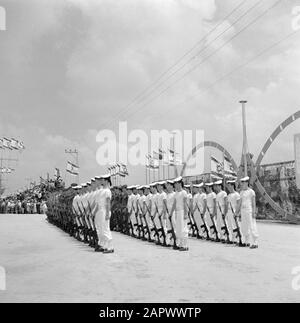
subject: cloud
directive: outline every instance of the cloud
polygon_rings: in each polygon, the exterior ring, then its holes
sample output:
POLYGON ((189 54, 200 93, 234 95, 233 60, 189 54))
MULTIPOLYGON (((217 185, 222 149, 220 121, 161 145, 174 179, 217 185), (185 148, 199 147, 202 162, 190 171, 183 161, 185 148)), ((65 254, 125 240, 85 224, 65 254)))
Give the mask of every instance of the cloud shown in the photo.
MULTIPOLYGON (((9 182, 12 190, 24 184, 27 176, 35 177, 52 171, 55 166, 64 169, 67 157, 64 153, 64 148, 77 148, 80 152, 81 180, 87 179, 99 172, 107 171, 96 163, 97 142, 96 137, 97 131, 107 128, 117 130, 119 120, 128 121, 128 130, 138 128, 148 131, 152 129, 205 129, 205 139, 218 141, 228 149, 239 162, 242 142, 240 99, 247 99, 247 117, 249 144, 251 151, 257 155, 264 142, 275 127, 284 119, 299 108, 299 94, 300 70, 299 65, 300 45, 299 36, 292 37, 238 71, 216 83, 217 80, 256 55, 262 50, 291 32, 291 10, 296 1, 289 1, 284 5, 279 5, 215 54, 211 55, 219 47, 272 2, 263 2, 249 17, 231 28, 200 53, 186 64, 178 73, 156 88, 152 95, 138 104, 128 105, 137 94, 157 80, 159 76, 190 48, 201 39, 237 5, 237 1, 155 0, 65 0, 30 0, 25 2, 15 1, 4 1, 8 16, 8 31, 0 34, 0 58, 1 134, 24 138, 27 148, 20 158, 19 167, 9 182), (191 73, 184 75, 191 68, 191 73)), ((296 123, 281 135, 266 157, 266 161, 294 158, 291 146, 293 133, 299 131, 296 123)), ((200 45, 199 49, 232 24, 239 15, 257 1, 246 1, 243 8, 231 17, 200 45)), ((144 169, 129 167, 130 176, 129 182, 144 181, 144 169)))

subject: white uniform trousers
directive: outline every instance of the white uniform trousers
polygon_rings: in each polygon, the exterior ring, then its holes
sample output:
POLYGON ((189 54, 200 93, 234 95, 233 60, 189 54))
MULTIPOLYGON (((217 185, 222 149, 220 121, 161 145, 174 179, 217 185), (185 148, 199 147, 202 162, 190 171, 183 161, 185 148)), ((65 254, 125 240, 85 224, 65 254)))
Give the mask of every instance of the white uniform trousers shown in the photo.
POLYGON ((188 233, 189 231, 187 221, 188 223, 188 221, 184 219, 184 212, 183 210, 181 211, 175 211, 176 221, 176 234, 177 246, 186 248, 188 244, 188 233))
POLYGON ((98 237, 98 245, 106 249, 111 249, 113 248, 112 243, 112 235, 110 229, 110 220, 106 220, 105 217, 105 210, 104 210, 99 209, 95 216, 95 224, 98 237))
POLYGON ((258 233, 257 228, 256 221, 257 220, 252 217, 252 210, 250 209, 241 209, 241 229, 243 240, 244 243, 252 245, 257 245, 258 243, 258 233))
POLYGON ((236 229, 236 225, 232 211, 229 210, 227 214, 227 223, 230 239, 231 241, 236 242, 237 240, 236 234, 232 231, 236 229))

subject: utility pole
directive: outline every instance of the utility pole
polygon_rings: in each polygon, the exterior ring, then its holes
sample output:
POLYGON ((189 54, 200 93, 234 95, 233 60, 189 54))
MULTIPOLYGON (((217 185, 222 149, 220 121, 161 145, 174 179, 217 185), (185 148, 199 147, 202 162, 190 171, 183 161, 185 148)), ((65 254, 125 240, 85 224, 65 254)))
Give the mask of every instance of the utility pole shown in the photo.
MULTIPOLYGON (((68 154, 73 155, 71 156, 75 159, 75 163, 78 168, 79 168, 79 154, 77 149, 65 149, 65 153, 68 154)), ((79 169, 78 171, 78 175, 76 175, 77 180, 77 184, 79 184, 79 169)))
POLYGON ((248 101, 243 100, 239 102, 242 104, 242 117, 243 135, 243 143, 242 154, 242 158, 241 165, 244 165, 244 175, 245 177, 248 176, 247 157, 248 152, 249 154, 248 147, 247 133, 246 122, 246 115, 245 106, 247 102, 248 101))

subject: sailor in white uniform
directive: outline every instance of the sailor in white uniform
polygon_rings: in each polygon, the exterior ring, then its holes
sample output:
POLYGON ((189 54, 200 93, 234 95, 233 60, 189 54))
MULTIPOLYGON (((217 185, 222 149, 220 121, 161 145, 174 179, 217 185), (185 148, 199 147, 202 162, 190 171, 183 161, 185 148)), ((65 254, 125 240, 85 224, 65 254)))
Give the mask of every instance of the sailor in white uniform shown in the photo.
MULTIPOLYGON (((151 207, 150 211, 151 217, 151 225, 153 221, 154 223, 156 228, 159 229, 161 228, 160 220, 157 207, 158 199, 159 194, 158 194, 156 186, 156 183, 153 183, 149 185, 150 187, 150 194, 151 192, 150 199, 150 203, 151 207)), ((160 238, 156 236, 157 244, 160 244, 159 239, 160 238)))
POLYGON ((145 197, 143 207, 144 212, 146 220, 145 223, 148 227, 150 233, 150 237, 147 240, 151 242, 155 240, 154 235, 155 237, 155 233, 153 230, 153 223, 151 218, 152 208, 152 194, 150 191, 150 186, 148 185, 144 185, 144 195, 145 197))
POLYGON ((242 185, 240 195, 240 200, 238 208, 238 213, 241 214, 241 229, 243 237, 244 243, 252 249, 258 248, 258 234, 256 222, 256 202, 255 198, 256 198, 254 190, 249 187, 249 181, 251 179, 247 176, 240 180, 242 185))
MULTIPOLYGON (((216 194, 212 191, 213 183, 211 182, 205 184, 206 190, 206 206, 205 221, 207 224, 209 228, 211 228, 213 224, 213 221, 215 224, 216 208, 216 194)), ((215 239, 216 242, 220 241, 219 238, 215 236, 215 233, 210 230, 210 237, 211 239, 215 239)))
POLYGON ((175 200, 174 181, 170 180, 167 180, 165 186, 166 192, 167 190, 166 197, 166 201, 164 202, 165 206, 166 221, 167 231, 171 233, 173 228, 174 232, 173 236, 169 234, 168 235, 168 243, 171 242, 171 238, 173 238, 174 239, 173 244, 173 249, 179 249, 176 239, 176 226, 175 207, 176 203, 175 200))
POLYGON ((178 242, 178 246, 180 251, 188 251, 188 224, 187 226, 188 218, 188 211, 187 206, 188 200, 188 196, 187 192, 183 188, 183 181, 182 177, 179 177, 174 180, 175 186, 175 206, 176 228, 176 237, 178 242))
POLYGON ((101 182, 103 187, 100 191, 97 197, 99 205, 100 212, 99 212, 101 224, 101 232, 103 244, 103 253, 106 254, 114 252, 112 241, 112 236, 110 228, 111 208, 111 199, 112 195, 110 190, 111 182, 110 174, 101 176, 101 182))
POLYGON ((223 182, 222 180, 219 180, 214 183, 214 188, 216 195, 216 217, 217 229, 219 234, 219 238, 220 238, 222 242, 226 242, 226 239, 230 239, 226 235, 222 227, 227 227, 226 217, 228 209, 228 206, 227 193, 224 191, 222 186, 223 182))
POLYGON ((201 216, 202 210, 201 199, 200 188, 200 184, 194 184, 193 186, 193 190, 194 196, 193 194, 192 208, 193 216, 194 214, 195 223, 199 232, 201 238, 202 237, 203 239, 203 231, 200 227, 204 224, 203 223, 201 216))
POLYGON ((157 210, 158 216, 161 220, 159 226, 160 228, 164 230, 165 235, 166 239, 166 246, 169 246, 170 238, 169 240, 167 225, 166 206, 167 195, 164 191, 163 188, 166 183, 165 181, 161 181, 156 183, 157 195, 156 204, 155 206, 157 210))
POLYGON ((226 184, 229 192, 228 197, 228 205, 227 222, 230 236, 230 240, 234 242, 235 243, 237 243, 237 237, 234 231, 236 228, 236 221, 238 221, 236 212, 237 210, 238 204, 240 200, 240 195, 236 190, 236 180, 228 180, 226 184))
POLYGON ((134 212, 134 195, 132 190, 133 188, 132 186, 128 186, 127 189, 128 200, 127 201, 127 209, 129 216, 129 220, 132 226, 132 236, 136 237, 137 233, 136 227, 137 223, 136 218, 134 212))

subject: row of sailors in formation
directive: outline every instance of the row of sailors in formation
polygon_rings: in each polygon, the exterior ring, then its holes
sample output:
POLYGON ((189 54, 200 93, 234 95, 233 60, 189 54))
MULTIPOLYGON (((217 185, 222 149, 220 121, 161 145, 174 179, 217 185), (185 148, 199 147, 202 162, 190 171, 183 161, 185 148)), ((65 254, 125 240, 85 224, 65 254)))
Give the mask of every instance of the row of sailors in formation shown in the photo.
POLYGON ((86 210, 90 210, 93 215, 94 213, 94 224, 97 234, 97 238, 98 244, 95 249, 96 252, 113 253, 114 251, 112 240, 112 236, 110 228, 111 208, 111 204, 112 194, 110 189, 111 183, 110 175, 104 175, 92 178, 90 182, 73 187, 77 192, 72 203, 73 212, 80 214, 82 209, 86 210))
POLYGON ((163 217, 163 225, 166 233, 172 226, 176 234, 177 247, 182 251, 188 250, 188 238, 189 232, 188 223, 194 222, 198 229, 202 227, 211 228, 215 227, 217 234, 214 238, 215 233, 208 229, 207 232, 208 237, 217 241, 236 243, 238 238, 235 232, 241 229, 241 240, 239 244, 243 246, 248 246, 252 249, 258 248, 258 236, 255 217, 256 208, 255 193, 249 186, 249 177, 240 179, 242 187, 239 194, 236 190, 236 180, 229 180, 226 182, 229 193, 228 195, 223 189, 223 180, 212 183, 207 183, 195 184, 191 186, 187 185, 183 185, 183 179, 180 177, 176 179, 164 181, 142 186, 130 186, 127 188, 128 192, 128 199, 127 208, 133 223, 139 220, 134 216, 138 212, 147 214, 148 218, 147 222, 151 224, 151 216, 156 222, 156 226, 159 227, 159 218, 163 217), (241 228, 237 220, 237 216, 241 218, 241 228), (223 230, 226 226, 227 232, 223 230), (194 216, 190 219, 191 214, 194 216))
MULTIPOLYGON (((164 181, 142 186, 127 186, 128 201, 127 208, 132 226, 133 235, 138 236, 139 221, 143 222, 143 213, 150 228, 162 226, 168 241, 166 245, 170 245, 170 237, 166 234, 172 227, 176 238, 176 249, 183 251, 188 251, 189 215, 193 214, 193 220, 198 229, 206 225, 208 238, 223 242, 228 241, 237 242, 236 230, 241 230, 242 245, 253 249, 258 247, 258 236, 255 218, 256 207, 255 198, 255 193, 249 186, 249 176, 241 179, 241 190, 239 194, 235 188, 236 180, 227 180, 228 194, 223 190, 222 181, 211 183, 194 184, 192 188, 183 184, 183 179, 180 177, 173 180, 164 181), (241 228, 239 228, 238 215, 241 219, 241 228), (209 230, 215 226, 217 233, 209 230), (223 231, 224 224, 228 231, 223 231)), ((98 237, 98 245, 95 250, 110 253, 114 252, 110 227, 112 194, 110 189, 111 183, 110 175, 95 177, 88 183, 74 188, 81 192, 76 195, 73 201, 73 209, 77 214, 80 203, 87 208, 89 203, 95 214, 95 225, 98 237)), ((150 231, 155 234, 154 230, 150 231)))

